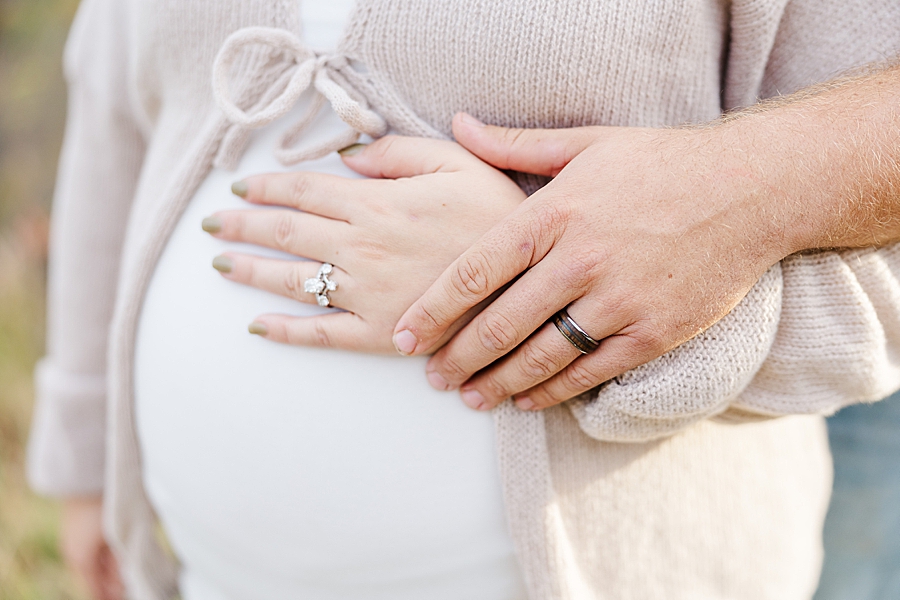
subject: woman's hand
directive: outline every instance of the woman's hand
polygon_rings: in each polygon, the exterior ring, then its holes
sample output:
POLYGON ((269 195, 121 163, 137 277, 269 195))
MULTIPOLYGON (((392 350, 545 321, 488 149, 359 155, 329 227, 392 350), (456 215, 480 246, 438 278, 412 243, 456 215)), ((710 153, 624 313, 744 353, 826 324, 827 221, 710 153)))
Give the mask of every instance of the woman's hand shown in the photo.
MULTIPOLYGON (((285 210, 249 210, 218 212, 204 223, 220 239, 254 244, 283 251, 317 262, 277 260, 226 252, 213 263, 230 280, 315 305, 316 295, 304 292, 304 280, 315 277, 322 262, 335 265, 329 277, 339 286, 329 294, 331 305, 348 311, 314 317, 297 317, 270 314, 259 316, 249 329, 273 341, 310 346, 324 346, 367 352, 395 352, 390 336, 399 317, 457 257, 525 198, 525 194, 506 175, 486 164, 455 143, 428 139, 389 136, 344 155, 344 163, 369 179, 355 180, 311 172, 251 176, 235 188, 251 203, 282 206, 285 210)), ((437 346, 442 336, 437 336, 431 346, 437 346)))
POLYGON ((494 166, 556 177, 466 251, 403 316, 395 329, 394 343, 402 354, 418 354, 431 348, 460 316, 518 277, 514 283, 451 339, 428 363, 428 380, 439 389, 461 388, 463 399, 472 408, 489 409, 511 395, 522 409, 543 408, 571 398, 664 353, 717 322, 735 306, 767 268, 794 250, 784 233, 795 200, 759 183, 745 157, 733 151, 728 131, 647 129, 590 127, 559 130, 515 130, 486 126, 465 115, 456 115, 453 131, 461 144, 494 166), (583 356, 548 320, 565 307, 574 321, 601 345, 592 353, 583 356))
POLYGON ((70 498, 63 501, 61 544, 64 557, 69 568, 81 578, 95 600, 123 600, 124 590, 119 576, 117 563, 103 535, 102 528, 102 498, 98 497, 70 498))

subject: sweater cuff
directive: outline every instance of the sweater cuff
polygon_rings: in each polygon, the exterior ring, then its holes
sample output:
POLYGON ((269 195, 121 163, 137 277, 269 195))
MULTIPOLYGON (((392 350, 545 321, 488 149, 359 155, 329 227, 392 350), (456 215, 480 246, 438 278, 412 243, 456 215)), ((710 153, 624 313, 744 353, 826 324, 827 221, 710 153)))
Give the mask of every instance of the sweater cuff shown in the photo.
POLYGON ((792 414, 830 414, 849 404, 874 401, 893 393, 900 384, 900 324, 900 244, 878 250, 868 249, 794 255, 783 260, 784 294, 781 319, 775 341, 765 363, 734 406, 748 412, 773 416, 792 414))
POLYGON ((35 491, 49 496, 67 496, 99 494, 103 487, 105 443, 105 410, 106 376, 73 373, 64 371, 45 359, 38 364, 35 373, 36 401, 29 442, 27 466, 29 482, 35 491))

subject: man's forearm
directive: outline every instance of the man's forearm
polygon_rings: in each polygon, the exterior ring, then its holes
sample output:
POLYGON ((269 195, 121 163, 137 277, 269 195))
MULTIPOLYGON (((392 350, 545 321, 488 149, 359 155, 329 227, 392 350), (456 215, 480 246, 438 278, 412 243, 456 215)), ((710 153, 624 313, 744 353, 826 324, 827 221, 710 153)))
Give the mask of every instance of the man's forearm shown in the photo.
POLYGON ((731 156, 741 167, 731 183, 753 189, 764 207, 759 216, 774 225, 773 242, 780 244, 784 255, 804 250, 843 247, 879 246, 900 240, 900 66, 896 65, 871 74, 812 89, 726 120, 718 129, 731 156))

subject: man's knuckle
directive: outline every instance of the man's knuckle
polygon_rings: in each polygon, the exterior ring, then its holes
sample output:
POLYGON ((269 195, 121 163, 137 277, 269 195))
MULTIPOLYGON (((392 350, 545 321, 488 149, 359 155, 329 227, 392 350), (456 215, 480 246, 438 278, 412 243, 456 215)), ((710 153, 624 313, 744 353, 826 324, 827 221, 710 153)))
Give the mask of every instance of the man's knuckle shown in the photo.
POLYGON ((511 394, 508 387, 494 375, 488 375, 479 382, 479 387, 486 393, 486 397, 493 399, 497 399, 509 397, 511 394))
POLYGON ((474 255, 461 258, 457 263, 452 281, 457 291, 467 297, 475 297, 479 299, 487 294, 489 283, 485 261, 478 255, 474 255))
POLYGON ((542 388, 537 390, 532 391, 529 396, 530 399, 537 409, 541 409, 549 407, 559 402, 559 400, 555 396, 545 389, 542 388))
POLYGON ((631 345, 635 360, 636 359, 662 354, 665 348, 665 344, 662 331, 657 327, 649 323, 636 327, 631 337, 632 341, 631 345))
POLYGON ((444 359, 441 361, 440 368, 441 373, 449 382, 461 382, 469 378, 470 373, 456 358, 449 354, 442 358, 444 359))
POLYGON ((543 380, 550 376, 556 369, 554 357, 543 348, 535 344, 528 344, 522 349, 521 364, 521 371, 528 377, 534 380, 543 380))
POLYGON ((485 312, 479 321, 477 327, 478 336, 483 346, 490 351, 505 353, 513 347, 516 342, 516 331, 514 326, 510 320, 502 314, 495 312, 485 312))
POLYGON ((584 292, 598 276, 598 269, 600 264, 600 260, 595 251, 589 249, 570 254, 561 267, 560 280, 570 287, 584 292))
POLYGON ((566 378, 569 384, 569 388, 578 392, 593 388, 599 383, 598 378, 586 364, 576 362, 566 371, 566 378))

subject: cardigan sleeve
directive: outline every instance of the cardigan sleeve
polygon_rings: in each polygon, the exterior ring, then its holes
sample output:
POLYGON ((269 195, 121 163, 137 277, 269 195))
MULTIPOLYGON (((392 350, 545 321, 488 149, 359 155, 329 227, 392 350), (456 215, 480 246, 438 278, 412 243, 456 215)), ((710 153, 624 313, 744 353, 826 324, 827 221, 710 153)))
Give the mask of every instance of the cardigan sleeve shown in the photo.
MULTIPOLYGON (((894 244, 884 248, 811 253, 793 256, 783 261, 783 304, 777 333, 766 360, 734 408, 766 415, 802 414, 830 414, 848 404, 876 401, 900 389, 900 245, 894 244)), ((900 4, 894 0, 842 0, 838 3, 815 0, 795 0, 786 7, 759 93, 763 98, 789 93, 867 64, 880 62, 900 56, 900 4)))
MULTIPOLYGON (((569 403, 572 412, 587 435, 606 441, 645 441, 671 435, 707 418, 737 423, 793 414, 829 414, 848 404, 881 399, 900 388, 900 244, 883 248, 799 254, 788 258, 768 272, 733 311, 709 329, 670 352, 569 403)), ((828 80, 850 69, 896 56, 900 50, 900 5, 894 0, 736 0, 733 5, 732 45, 722 98, 728 107, 737 107, 828 80)))
POLYGON ((113 309, 124 230, 145 150, 133 93, 129 92, 128 2, 121 0, 85 0, 80 6, 67 41, 63 66, 69 88, 67 125, 58 169, 51 228, 48 292, 48 325, 47 354, 36 369, 36 401, 28 452, 28 473, 31 485, 41 493, 53 495, 81 495, 101 492, 104 466, 107 337, 113 309))

